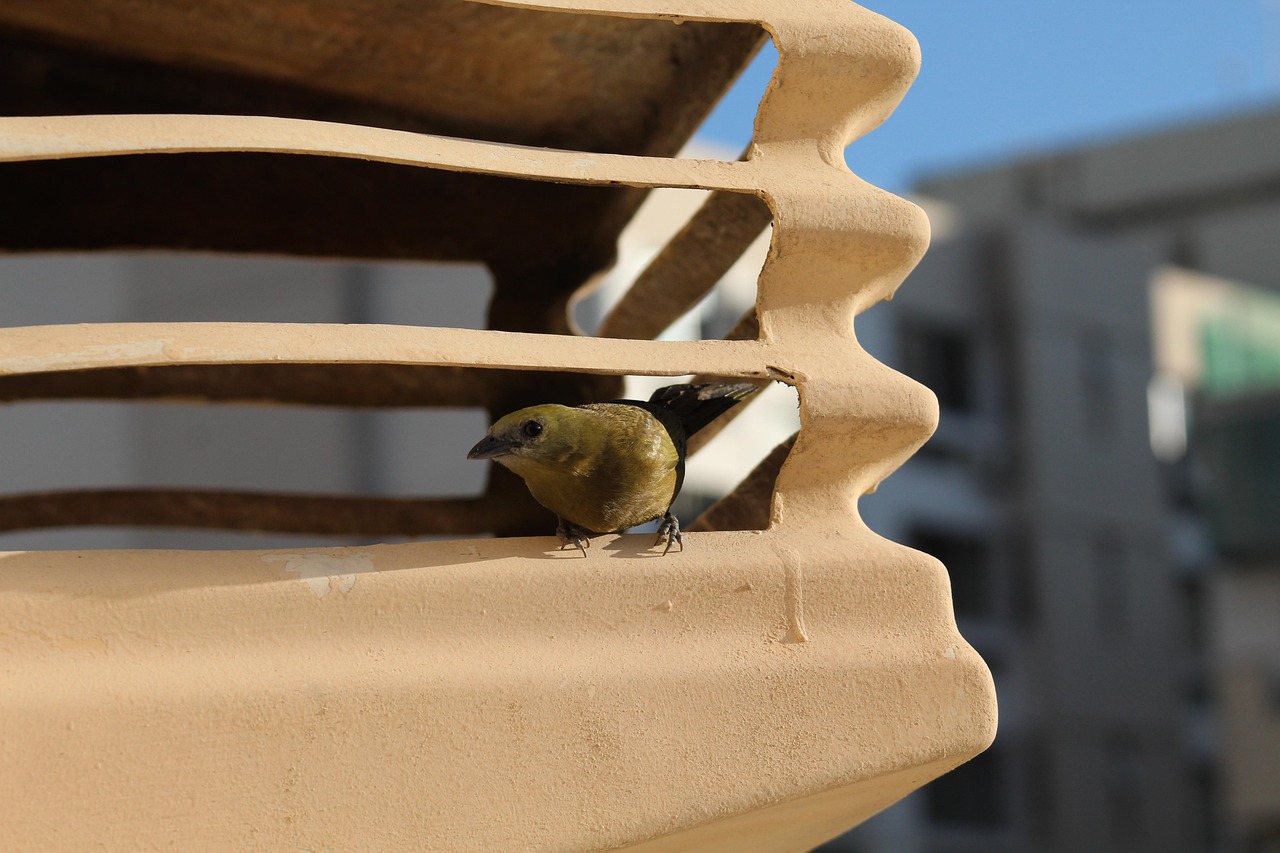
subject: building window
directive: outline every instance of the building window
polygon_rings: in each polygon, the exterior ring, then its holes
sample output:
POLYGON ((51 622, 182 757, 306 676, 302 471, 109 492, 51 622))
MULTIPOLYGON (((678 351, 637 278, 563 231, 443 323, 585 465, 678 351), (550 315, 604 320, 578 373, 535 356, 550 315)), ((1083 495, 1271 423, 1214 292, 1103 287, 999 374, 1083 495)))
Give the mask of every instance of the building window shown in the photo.
POLYGON ((1038 842, 1037 847, 1047 847, 1055 832, 1052 755, 1046 735, 1043 731, 1030 737, 1021 744, 1021 751, 1025 757, 1025 765, 1027 769, 1026 786, 1026 804, 1031 838, 1038 842))
POLYGON ((1033 545, 1031 532, 1024 526, 1015 527, 1005 540, 1007 544, 1010 585, 1010 601, 1011 615, 1015 625, 1024 628, 1029 627, 1036 621, 1038 610, 1035 571, 1036 550, 1033 545))
POLYGON ((915 320, 903 323, 900 340, 902 372, 931 389, 937 395, 941 409, 962 412, 970 411, 974 405, 972 381, 972 344, 969 336, 960 329, 935 323, 915 320))
POLYGON ((1006 763, 1004 754, 996 744, 975 758, 929 784, 924 790, 926 801, 926 812, 932 824, 987 829, 1001 828, 1007 820, 1007 806, 1005 794, 1006 763))
POLYGON ((1105 328, 1091 328, 1084 331, 1078 339, 1080 358, 1080 377, 1082 392, 1083 417, 1086 431, 1092 436, 1106 436, 1113 431, 1116 419, 1117 393, 1116 360, 1117 356, 1111 334, 1105 328))
POLYGON ((940 560, 947 569, 951 580, 953 602, 957 618, 989 618, 994 615, 990 547, 986 538, 970 534, 927 527, 913 529, 907 538, 907 544, 940 560))
POLYGON ((1177 586, 1178 599, 1182 612, 1182 620, 1186 630, 1185 634, 1189 643, 1189 650, 1194 654, 1203 654, 1208 646, 1209 636, 1207 595, 1204 576, 1192 575, 1181 578, 1177 586))
POLYGON ((1127 563, 1125 542, 1120 532, 1113 529, 1104 529, 1094 532, 1089 541, 1091 570, 1094 578, 1095 598, 1095 609, 1098 627, 1101 632, 1110 636, 1118 636, 1127 632, 1130 614, 1130 604, 1128 590, 1127 563))
POLYGON ((1263 695, 1266 710, 1273 716, 1280 716, 1280 669, 1273 666, 1263 670, 1261 674, 1264 688, 1263 695))
POLYGON ((1142 797, 1142 749, 1137 737, 1129 732, 1114 732, 1106 738, 1104 746, 1106 764, 1104 786, 1106 816, 1113 839, 1134 839, 1140 837, 1143 822, 1142 797))

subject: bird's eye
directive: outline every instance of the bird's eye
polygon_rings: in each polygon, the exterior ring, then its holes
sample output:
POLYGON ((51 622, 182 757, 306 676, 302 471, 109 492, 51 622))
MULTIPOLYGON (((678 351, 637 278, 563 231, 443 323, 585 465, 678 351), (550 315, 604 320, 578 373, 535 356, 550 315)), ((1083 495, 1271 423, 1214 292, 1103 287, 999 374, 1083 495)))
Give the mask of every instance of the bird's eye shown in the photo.
POLYGON ((534 438, 540 435, 543 430, 543 425, 539 422, 535 420, 531 420, 524 423, 522 427, 522 431, 525 436, 529 438, 534 438))

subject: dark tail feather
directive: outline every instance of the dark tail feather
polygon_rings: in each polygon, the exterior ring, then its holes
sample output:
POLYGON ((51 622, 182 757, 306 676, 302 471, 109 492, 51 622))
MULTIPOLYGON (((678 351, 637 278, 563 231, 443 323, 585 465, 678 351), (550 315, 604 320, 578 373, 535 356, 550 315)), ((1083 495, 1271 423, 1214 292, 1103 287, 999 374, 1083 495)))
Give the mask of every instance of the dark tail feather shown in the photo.
POLYGON ((704 383, 700 384, 682 384, 663 387, 654 392, 649 402, 669 410, 679 417, 687 436, 691 436, 738 403, 757 392, 761 386, 748 383, 731 384, 727 383, 704 383))

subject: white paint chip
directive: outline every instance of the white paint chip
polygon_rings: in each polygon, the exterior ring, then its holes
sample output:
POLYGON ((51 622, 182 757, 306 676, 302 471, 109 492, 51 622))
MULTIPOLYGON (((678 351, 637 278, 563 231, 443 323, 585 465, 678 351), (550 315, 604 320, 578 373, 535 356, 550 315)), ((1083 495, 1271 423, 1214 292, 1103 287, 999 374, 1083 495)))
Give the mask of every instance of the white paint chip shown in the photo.
POLYGON ((268 563, 283 562, 286 572, 297 574, 300 581, 308 587, 319 598, 323 598, 331 591, 336 590, 345 594, 353 589, 358 574, 373 571, 373 562, 370 557, 362 555, 342 556, 309 553, 305 554, 264 554, 261 559, 268 563))

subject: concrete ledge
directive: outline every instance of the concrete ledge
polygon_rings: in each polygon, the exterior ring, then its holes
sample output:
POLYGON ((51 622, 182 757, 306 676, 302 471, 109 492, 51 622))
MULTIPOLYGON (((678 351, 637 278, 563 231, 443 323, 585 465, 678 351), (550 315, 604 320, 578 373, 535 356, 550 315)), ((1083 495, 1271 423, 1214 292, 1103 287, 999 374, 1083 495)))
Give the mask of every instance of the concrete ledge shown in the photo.
POLYGON ((850 536, 802 543, 776 533, 689 534, 685 552, 657 558, 646 535, 597 539, 587 558, 554 549, 554 539, 510 539, 284 553, 182 552, 14 553, 0 557, 0 649, 4 672, 1 797, 13 806, 0 834, 6 849, 154 848, 511 849, 599 850, 655 839, 642 849, 803 849, 837 833, 985 747, 994 734, 993 693, 986 667, 955 631, 949 615, 945 571, 934 561, 889 543, 849 549, 850 536))

